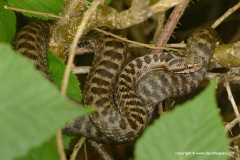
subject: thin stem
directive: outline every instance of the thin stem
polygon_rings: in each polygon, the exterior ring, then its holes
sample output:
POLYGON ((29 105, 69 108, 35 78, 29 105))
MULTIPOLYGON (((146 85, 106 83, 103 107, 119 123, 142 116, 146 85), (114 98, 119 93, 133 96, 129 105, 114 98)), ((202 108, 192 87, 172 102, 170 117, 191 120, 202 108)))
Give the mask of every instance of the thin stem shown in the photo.
POLYGON ((234 12, 238 9, 240 8, 240 2, 238 3, 233 7, 227 10, 227 12, 226 12, 218 19, 217 19, 211 27, 214 28, 216 28, 219 24, 223 23, 221 22, 223 21, 234 12))
MULTIPOLYGON (((173 31, 178 23, 180 18, 182 15, 185 9, 190 1, 191 0, 183 0, 182 2, 177 5, 171 14, 168 21, 165 26, 162 32, 163 33, 162 36, 159 36, 159 39, 156 40, 155 46, 158 47, 164 47, 167 43, 169 39, 173 32, 173 31)), ((158 52, 161 50, 155 50, 150 52, 154 53, 152 52, 158 52)))
POLYGON ((225 130, 228 131, 230 131, 236 124, 240 122, 240 117, 238 117, 236 118, 230 122, 225 126, 225 130))
POLYGON ((96 10, 98 5, 99 5, 105 2, 102 0, 94 0, 91 5, 87 11, 85 13, 82 22, 78 27, 76 34, 74 37, 73 41, 70 47, 69 59, 68 60, 66 68, 64 74, 62 83, 61 92, 64 95, 66 95, 66 93, 68 85, 70 72, 73 62, 75 50, 78 43, 78 41, 81 36, 83 32, 84 28, 86 25, 91 16, 96 10))
POLYGON ((111 33, 100 29, 99 28, 95 28, 93 29, 99 32, 103 33, 107 35, 109 35, 113 37, 129 43, 139 46, 141 46, 152 49, 160 49, 173 50, 178 51, 180 50, 172 48, 164 47, 156 47, 149 44, 146 44, 130 40, 127 39, 111 33))
POLYGON ((84 143, 84 150, 85 160, 88 160, 87 149, 86 143, 84 143))
POLYGON ((8 6, 5 5, 4 8, 10 10, 17 11, 15 12, 28 13, 38 15, 40 15, 46 17, 50 17, 59 19, 63 19, 69 21, 70 21, 70 19, 66 17, 56 15, 49 13, 45 13, 34 11, 22 9, 12 7, 8 6))
POLYGON ((156 40, 158 40, 162 34, 165 22, 166 15, 165 12, 159 12, 158 15, 157 22, 157 26, 155 30, 153 41, 154 45, 156 42, 156 40))
POLYGON ((229 79, 226 79, 224 85, 226 88, 228 95, 228 99, 229 99, 231 103, 236 117, 239 117, 239 113, 238 108, 233 97, 230 86, 229 79))
POLYGON ((56 135, 57 147, 58 152, 60 156, 60 159, 63 160, 67 160, 66 157, 66 156, 63 145, 62 140, 62 134, 61 130, 62 129, 58 130, 56 135))
POLYGON ((85 137, 81 137, 77 143, 74 147, 74 149, 71 156, 70 160, 75 160, 79 151, 82 147, 82 146, 86 139, 85 137))
MULTIPOLYGON (((236 121, 238 121, 239 127, 240 125, 239 118, 240 116, 237 105, 236 104, 231 91, 230 85, 229 78, 227 78, 224 83, 224 85, 227 91, 228 95, 228 99, 229 99, 231 103, 236 117, 236 121)), ((230 125, 230 124, 233 125, 230 123, 226 126, 226 129, 228 125, 228 129, 230 125)), ((234 124, 235 122, 235 121, 233 122, 234 124)))
POLYGON ((102 144, 98 143, 94 141, 91 140, 89 141, 90 143, 96 150, 101 156, 104 160, 113 160, 113 159, 105 150, 102 144))

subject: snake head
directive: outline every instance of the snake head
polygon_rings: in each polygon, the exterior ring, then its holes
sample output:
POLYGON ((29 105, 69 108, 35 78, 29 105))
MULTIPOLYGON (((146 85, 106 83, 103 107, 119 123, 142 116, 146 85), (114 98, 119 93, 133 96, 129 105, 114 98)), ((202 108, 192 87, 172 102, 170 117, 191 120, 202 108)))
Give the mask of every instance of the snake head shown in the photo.
POLYGON ((197 71, 203 67, 205 63, 204 59, 202 57, 192 54, 185 54, 183 55, 171 60, 166 70, 171 71, 169 72, 180 73, 189 73, 197 71))

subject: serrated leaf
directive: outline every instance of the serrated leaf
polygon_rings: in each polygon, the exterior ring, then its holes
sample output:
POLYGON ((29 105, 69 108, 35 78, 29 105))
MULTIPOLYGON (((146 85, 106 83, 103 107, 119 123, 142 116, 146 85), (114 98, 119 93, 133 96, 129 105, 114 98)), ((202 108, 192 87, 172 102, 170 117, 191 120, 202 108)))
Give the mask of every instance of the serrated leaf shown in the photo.
POLYGON ((1 140, 0 151, 0 155, 4 155, 4 160, 10 160, 24 155, 31 149, 38 146, 55 134, 57 130, 65 125, 69 121, 80 116, 91 112, 94 108, 83 108, 73 104, 68 101, 67 98, 61 95, 56 87, 46 80, 42 74, 35 70, 33 63, 29 60, 14 52, 9 45, 3 44, 0 43, 0 87, 1 90, 0 95, 0 126, 2 126, 0 133, 1 140))
POLYGON ((202 159, 207 160, 228 160, 228 144, 229 142, 220 117, 215 98, 215 92, 216 80, 211 85, 195 98, 193 100, 189 101, 182 105, 176 107, 176 108, 171 114, 167 114, 163 116, 159 119, 154 122, 154 124, 148 127, 143 135, 137 142, 135 150, 135 155, 137 160, 161 159, 166 160, 180 159, 183 160, 198 160, 202 159), (217 153, 227 153, 224 155, 217 155, 217 153), (206 155, 210 153, 216 155, 206 155))
MULTIPOLYGON (((62 7, 64 3, 64 0, 8 0, 8 2, 12 7, 19 8, 27 10, 36 11, 44 13, 49 13, 53 14, 58 15, 58 14, 61 10, 62 7)), ((40 18, 45 20, 52 19, 52 18, 42 16, 34 14, 24 13, 23 14, 27 16, 40 18)))
POLYGON ((8 4, 4 1, 0 0, 0 42, 4 42, 11 43, 14 36, 16 32, 16 17, 13 11, 8 10, 4 9, 4 5, 6 5, 8 4))
MULTIPOLYGON (((49 51, 47 51, 47 57, 48 65, 51 76, 55 83, 58 87, 59 88, 61 88, 62 82, 63 77, 64 73, 66 67, 62 60, 60 59, 49 51)), ((76 76, 71 72, 70 74, 69 83, 70 84, 68 87, 67 92, 67 96, 77 101, 81 102, 82 98, 82 94, 80 89, 79 86, 80 85, 78 81, 76 76)))

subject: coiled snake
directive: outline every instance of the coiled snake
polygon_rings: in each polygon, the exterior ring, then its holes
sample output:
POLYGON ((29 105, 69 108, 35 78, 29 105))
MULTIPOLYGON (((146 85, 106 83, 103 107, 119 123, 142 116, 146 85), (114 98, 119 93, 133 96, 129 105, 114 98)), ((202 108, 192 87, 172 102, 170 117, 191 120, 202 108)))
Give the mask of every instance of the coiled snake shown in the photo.
MULTIPOLYGON (((140 135, 141 131, 145 128, 151 118, 153 110, 157 103, 171 97, 181 96, 190 92, 198 86, 205 76, 209 61, 214 48, 222 41, 214 30, 210 28, 204 28, 195 32, 188 38, 186 51, 181 53, 175 51, 150 54, 133 60, 124 67, 125 55, 128 44, 110 36, 98 33, 92 30, 79 42, 79 46, 89 47, 93 49, 95 54, 91 70, 87 78, 84 90, 85 97, 84 104, 87 105, 93 104, 98 107, 96 111, 90 115, 79 118, 68 124, 63 130, 65 133, 82 135, 86 137, 102 143, 120 143, 133 140, 140 135)), ((14 44, 14 48, 18 51, 34 60, 37 68, 42 71, 49 80, 50 76, 46 66, 45 50, 47 43, 47 39, 49 32, 49 24, 34 22, 24 27, 16 36, 14 44)))

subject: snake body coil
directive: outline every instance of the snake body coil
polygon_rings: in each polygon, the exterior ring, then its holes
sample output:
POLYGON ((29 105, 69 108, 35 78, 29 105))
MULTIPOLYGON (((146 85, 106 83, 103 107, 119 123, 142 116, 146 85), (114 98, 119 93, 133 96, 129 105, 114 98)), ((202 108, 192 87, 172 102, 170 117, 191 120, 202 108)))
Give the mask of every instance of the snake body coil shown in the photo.
MULTIPOLYGON (((120 143, 133 140, 137 137, 146 126, 150 119, 154 108, 157 103, 171 97, 181 96, 190 92, 199 85, 205 76, 209 60, 215 47, 220 40, 214 29, 206 28, 193 33, 188 40, 187 45, 187 53, 191 54, 173 52, 157 53, 137 58, 124 67, 125 55, 127 44, 117 39, 110 36, 101 34, 91 31, 87 34, 86 38, 80 41, 80 45, 92 48, 95 52, 93 63, 87 78, 84 90, 85 97, 84 104, 89 105, 93 104, 97 106, 97 110, 89 116, 85 116, 77 119, 68 124, 64 129, 64 133, 79 134, 98 142, 107 143, 120 143)), ((38 40, 48 39, 37 28, 41 26, 46 29, 50 27, 46 27, 40 23, 33 23, 24 28, 16 37, 15 44, 15 49, 34 60, 37 67, 44 72, 45 76, 49 78, 49 75, 44 58, 45 52, 38 52, 40 46, 46 46, 46 42, 39 43, 38 40)))
POLYGON ((38 69, 50 80, 51 80, 49 71, 47 66, 46 53, 47 42, 48 36, 50 32, 50 23, 38 22, 32 22, 32 23, 23 27, 19 33, 15 36, 15 40, 13 46, 15 50, 16 50, 25 56, 33 60, 37 69, 38 69))

